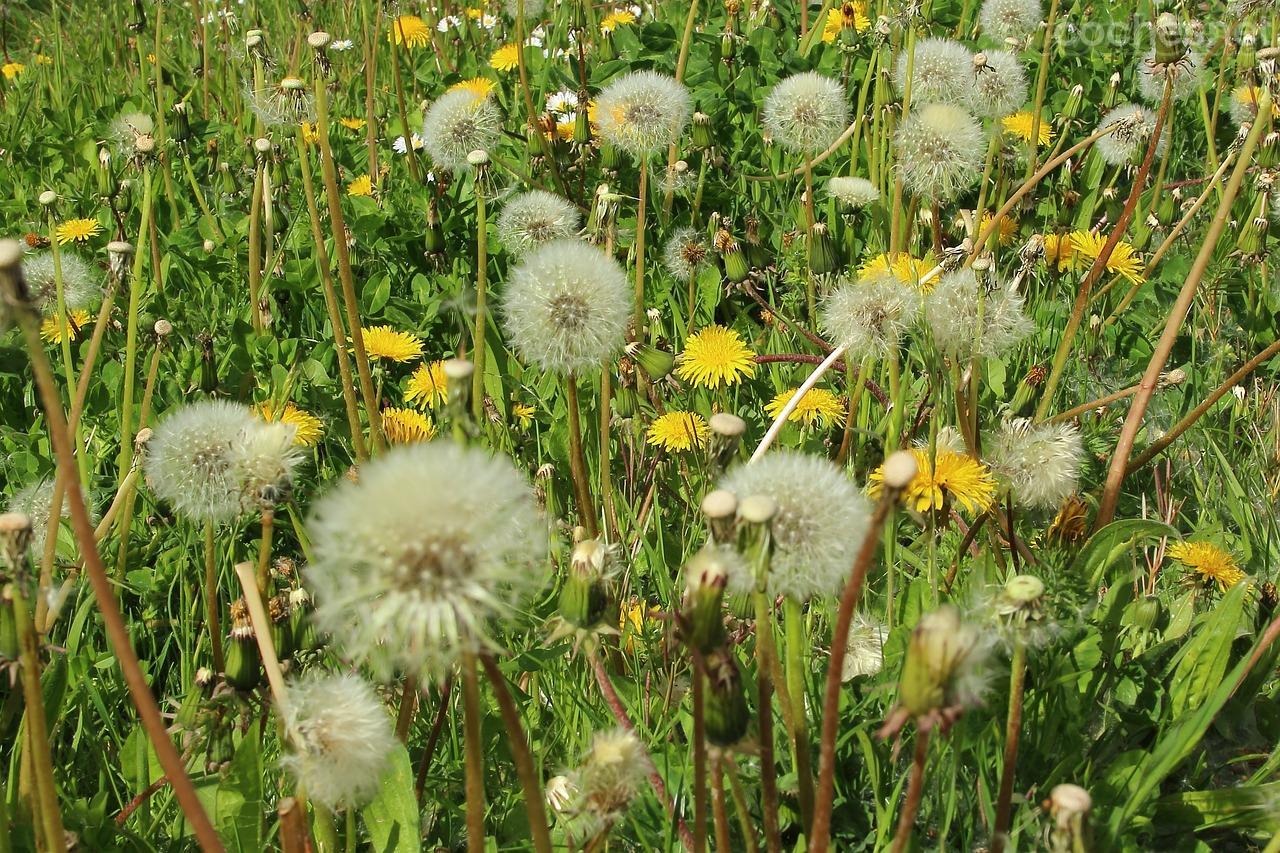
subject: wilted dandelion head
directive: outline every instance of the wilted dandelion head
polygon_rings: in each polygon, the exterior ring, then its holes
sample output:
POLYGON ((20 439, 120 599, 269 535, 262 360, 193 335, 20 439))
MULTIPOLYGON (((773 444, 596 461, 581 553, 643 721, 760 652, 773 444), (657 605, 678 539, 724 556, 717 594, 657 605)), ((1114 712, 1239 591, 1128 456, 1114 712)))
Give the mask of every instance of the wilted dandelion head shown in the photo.
MULTIPOLYGON (((960 103, 971 85, 972 71, 972 54, 966 47, 954 40, 935 37, 929 37, 916 42, 911 78, 911 105, 934 102, 943 103, 960 103)), ((906 93, 908 55, 904 50, 898 57, 894 71, 894 83, 899 95, 906 93)))
POLYGON ((1138 61, 1136 73, 1139 92, 1144 100, 1156 107, 1162 102, 1167 77, 1172 77, 1171 98, 1175 101, 1183 100, 1195 94, 1199 86, 1202 74, 1203 57, 1198 51, 1189 51, 1181 61, 1167 65, 1157 65, 1154 46, 1138 61))
POLYGON ((632 310, 632 296, 625 273, 615 260, 598 248, 580 241, 564 239, 547 243, 531 251, 510 275, 502 307, 503 322, 513 345, 525 357, 546 370, 559 374, 576 373, 597 367, 620 351, 632 310))
POLYGON ((150 116, 139 112, 127 112, 116 118, 112 124, 110 137, 116 151, 123 157, 128 158, 134 156, 138 149, 140 140, 154 140, 154 121, 150 116))
POLYGON ((883 667, 884 658, 883 647, 887 632, 883 624, 860 613, 856 613, 848 636, 846 655, 844 659, 841 674, 842 681, 847 682, 858 676, 871 676, 880 672, 883 667))
POLYGON ((984 0, 979 15, 979 21, 984 34, 997 41, 1014 39, 1020 42, 1027 40, 1043 20, 1043 14, 1040 0, 984 0))
MULTIPOLYGON (((5 512, 25 514, 29 519, 31 526, 31 545, 38 553, 43 549, 50 524, 54 485, 54 479, 44 478, 30 483, 13 494, 8 503, 5 512)), ((64 494, 61 516, 66 518, 69 514, 69 505, 64 494)))
POLYGON ((777 83, 766 98, 763 109, 763 123, 772 137, 788 149, 806 153, 816 153, 828 147, 846 128, 848 121, 848 107, 846 93, 839 82, 815 72, 806 72, 790 76, 777 83))
POLYGON ((710 262, 710 248, 704 234, 693 227, 681 227, 671 235, 663 249, 663 264, 670 274, 679 281, 688 282, 710 262))
POLYGON ((466 89, 448 91, 434 102, 424 117, 422 138, 424 146, 438 166, 451 171, 459 171, 468 168, 468 155, 473 151, 490 149, 498 141, 501 130, 501 116, 498 108, 491 98, 466 89))
POLYGON ((621 813, 638 793, 645 783, 649 760, 643 745, 632 732, 620 728, 614 730, 596 733, 591 749, 580 766, 572 776, 572 787, 576 789, 576 805, 578 810, 590 812, 608 820, 621 813))
MULTIPOLYGON (((96 302, 101 293, 99 283, 100 275, 91 265, 74 252, 62 248, 59 254, 64 300, 68 311, 83 310, 96 302)), ((52 252, 40 252, 29 255, 22 260, 23 272, 33 302, 37 308, 47 315, 57 312, 57 301, 55 267, 52 252)))
POLYGON ((772 531, 776 546, 766 586, 772 595, 780 594, 803 601, 820 594, 830 594, 839 589, 868 530, 870 512, 868 501, 841 470, 824 458, 789 450, 777 450, 751 464, 732 469, 718 485, 742 498, 759 495, 771 498, 778 506, 772 521, 772 531))
POLYGON ((289 703, 283 714, 283 721, 291 748, 281 759, 282 765, 295 777, 310 799, 332 810, 363 806, 375 797, 397 742, 386 707, 369 684, 354 674, 336 675, 313 672, 291 683, 288 688, 289 703))
POLYGON ((305 458, 296 440, 298 428, 293 424, 282 421, 255 421, 253 427, 244 429, 230 451, 234 473, 245 500, 264 506, 273 506, 288 497, 292 490, 294 471, 305 458))
POLYGON ((265 126, 295 129, 304 122, 312 122, 316 120, 313 97, 304 81, 297 77, 287 76, 275 83, 269 83, 258 89, 250 89, 246 94, 251 109, 265 126))
MULTIPOLYGON (((1098 139, 1094 147, 1105 162, 1117 166, 1140 162, 1144 156, 1155 128, 1157 116, 1156 112, 1144 106, 1130 103, 1117 106, 1105 115, 1098 126, 1097 131, 1118 125, 1117 130, 1098 139)), ((1168 144, 1169 130, 1167 121, 1156 147, 1156 156, 1162 155, 1168 144)))
POLYGON ((486 622, 509 611, 538 580, 536 566, 544 554, 544 530, 528 484, 505 458, 493 458, 485 451, 439 442, 396 447, 361 468, 359 482, 342 482, 315 505, 308 524, 314 555, 306 579, 317 603, 316 621, 354 661, 368 662, 381 678, 400 670, 428 677, 448 668, 462 650, 486 644, 486 622))
POLYGON ((914 194, 928 200, 944 200, 952 198, 975 183, 980 175, 985 149, 985 138, 981 125, 963 109, 949 104, 931 103, 911 111, 897 132, 898 164, 905 187, 914 194))
POLYGON ((864 178, 843 176, 830 178, 827 184, 827 190, 829 195, 843 205, 850 208, 861 208, 877 201, 881 198, 879 189, 870 181, 864 178))
POLYGON ((984 51, 985 64, 980 66, 976 64, 972 72, 973 82, 967 94, 966 102, 969 108, 975 115, 990 118, 1001 118, 1017 111, 1027 99, 1028 84, 1024 68, 1017 56, 1005 50, 984 51))
POLYGON ((260 425, 247 406, 223 400, 205 400, 183 406, 169 414, 158 424, 148 445, 145 470, 154 493, 180 514, 193 520, 220 523, 232 520, 243 511, 244 503, 235 449, 245 434, 260 425))
POLYGON ((685 86, 668 75, 648 70, 631 72, 611 82, 601 91, 596 100, 596 120, 598 131, 603 139, 638 158, 645 158, 675 142, 689 120, 692 108, 690 94, 685 86))
POLYGON ((843 281, 823 300, 819 320, 823 331, 836 343, 844 346, 855 360, 885 357, 897 349, 903 335, 918 317, 922 299, 918 290, 890 273, 880 273, 869 277, 843 281))
POLYGON ((1024 506, 1043 509, 1056 509, 1070 495, 1076 491, 1084 451, 1079 430, 1072 424, 1034 423, 1029 419, 1019 418, 1005 421, 987 449, 987 461, 1003 485, 1010 490, 1015 501, 1024 506))
POLYGON ((1023 299, 1014 289, 997 281, 988 291, 983 289, 972 269, 961 269, 944 275, 924 300, 924 317, 938 348, 945 353, 966 358, 971 356, 998 357, 1031 332, 1034 326, 1023 310, 1023 299), (981 300, 981 325, 979 325, 979 300, 981 300))
POLYGON ((579 228, 580 218, 578 209, 569 201, 550 192, 535 190, 517 194, 507 201, 496 221, 497 233, 500 240, 509 253, 516 257, 522 256, 537 246, 555 239, 572 237, 579 228))

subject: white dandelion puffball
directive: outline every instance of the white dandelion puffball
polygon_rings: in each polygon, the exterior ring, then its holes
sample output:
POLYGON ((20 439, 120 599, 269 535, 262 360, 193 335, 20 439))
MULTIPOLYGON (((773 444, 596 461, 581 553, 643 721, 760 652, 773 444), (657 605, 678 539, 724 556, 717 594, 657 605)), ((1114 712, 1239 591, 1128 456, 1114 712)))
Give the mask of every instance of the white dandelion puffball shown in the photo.
POLYGON ((837 139, 847 126, 849 110, 845 91, 839 82, 815 72, 806 72, 790 76, 776 84, 767 97, 763 107, 763 123, 770 135, 779 143, 790 150, 810 154, 820 152, 837 139))
POLYGON ((682 282, 688 282, 702 269, 710 263, 710 248, 703 233, 693 227, 681 227, 674 232, 668 240, 663 249, 663 265, 674 278, 682 282))
POLYGON ((666 147, 678 139, 691 116, 692 102, 688 89, 672 77, 654 71, 634 71, 614 80, 601 91, 596 100, 597 127, 603 139, 638 158, 645 158, 666 147))
POLYGON ((979 22, 984 33, 997 42, 1002 42, 1006 39, 1013 39, 1020 42, 1027 41, 1043 20, 1043 15, 1040 0, 985 0, 979 14, 979 22))
POLYGON ((498 141, 501 130, 501 117, 498 108, 490 97, 464 88, 447 92, 434 102, 424 117, 422 138, 424 146, 436 164, 451 171, 459 171, 468 168, 468 155, 473 151, 490 149, 498 141))
POLYGON ((1084 451, 1080 433, 1073 424, 1032 423, 1029 418, 1006 420, 987 450, 987 462, 1000 481, 1009 489, 1015 501, 1028 508, 1057 509, 1067 497, 1076 492, 1084 451))
POLYGON ((887 632, 885 626, 877 621, 869 619, 861 613, 856 613, 848 636, 846 655, 843 662, 841 674, 842 681, 847 682, 859 676, 872 676, 882 671, 884 659, 883 647, 887 632))
POLYGON ((904 186, 914 195, 930 201, 951 199, 977 182, 981 172, 986 145, 985 135, 979 122, 962 109, 951 104, 933 103, 910 111, 897 132, 898 163, 904 186))
POLYGON ((1168 66, 1158 65, 1155 60, 1155 49, 1151 48, 1137 63, 1137 80, 1139 91, 1143 99, 1157 108, 1163 99, 1167 76, 1171 75, 1173 80, 1171 95, 1173 101, 1184 100, 1197 92, 1201 81, 1203 62, 1202 54, 1190 50, 1181 61, 1168 66))
POLYGON ((527 255, 510 275, 502 304, 502 315, 507 335, 521 355, 544 369, 559 374, 576 373, 596 368, 621 350, 634 305, 626 274, 614 259, 595 246, 577 240, 558 240, 542 245, 527 255))
POLYGON ((291 494, 295 470, 305 457, 302 450, 295 442, 297 429, 295 425, 279 421, 269 422, 256 420, 252 428, 246 428, 231 449, 231 458, 235 477, 246 500, 265 506, 273 506, 291 494))
MULTIPOLYGON (((932 37, 916 41, 911 76, 911 101, 913 105, 933 102, 944 103, 959 103, 965 98, 973 76, 972 53, 963 45, 951 39, 932 37)), ((899 53, 894 71, 894 83, 899 96, 906 93, 908 56, 905 50, 899 53)))
POLYGON ((860 177, 838 176, 829 179, 827 185, 828 194, 844 206, 855 209, 867 206, 879 200, 881 196, 879 189, 869 180, 860 177))
MULTIPOLYGON (((99 283, 101 277, 97 270, 75 253, 64 247, 59 252, 64 302, 68 311, 86 309, 97 301, 101 294, 99 283)), ((49 315, 57 312, 56 270, 52 252, 41 252, 25 256, 22 262, 24 275, 33 303, 43 313, 49 315)))
POLYGON ((1007 50, 984 51, 985 64, 979 68, 976 64, 973 74, 973 83, 968 92, 967 105, 975 115, 988 118, 1000 118, 1018 111, 1027 99, 1028 83, 1025 71, 1019 59, 1007 50))
POLYGON ((478 649, 486 643, 486 622, 510 611, 539 580, 537 566, 545 556, 544 525, 534 505, 531 487, 506 458, 492 458, 486 451, 440 442, 403 446, 389 451, 361 468, 359 482, 342 481, 315 505, 307 526, 312 538, 314 556, 305 577, 316 603, 316 626, 330 633, 344 653, 359 662, 368 662, 381 679, 400 671, 428 677, 447 669, 464 649, 478 649))
POLYGON ((934 290, 924 297, 924 317, 938 348, 945 353, 962 357, 998 357, 1029 334, 1035 326, 1023 311, 1023 299, 1012 287, 995 282, 989 291, 983 291, 972 269, 966 268, 943 275, 934 290), (979 303, 981 299, 981 327, 979 327, 979 303))
POLYGON ((535 20, 540 18, 545 8, 545 4, 544 0, 523 0, 523 9, 521 9, 521 0, 506 0, 505 7, 508 14, 513 20, 522 12, 525 21, 535 20))
POLYGON ((718 486, 737 495, 740 500, 759 495, 770 497, 778 506, 771 524, 776 547, 766 583, 770 595, 782 594, 801 602, 817 595, 833 594, 841 588, 853 563, 853 559, 868 531, 870 513, 868 500, 842 470, 824 458, 789 450, 776 450, 753 463, 732 469, 718 486))
POLYGON ((154 493, 181 515, 194 520, 221 523, 235 519, 244 509, 243 496, 234 451, 243 434, 260 425, 247 406, 223 400, 205 400, 183 406, 170 414, 158 424, 147 447, 145 471, 154 493))
POLYGON ((571 785, 582 808, 600 813, 603 818, 620 813, 644 786, 650 762, 643 745, 634 733, 620 728, 596 733, 591 749, 581 765, 571 778, 571 785))
MULTIPOLYGON (((43 551, 51 517, 51 511, 55 484, 53 478, 45 478, 33 482, 14 493, 8 502, 5 512, 25 514, 31 521, 31 545, 37 554, 43 551)), ((69 502, 64 494, 60 517, 69 517, 69 502)))
POLYGON ((291 748, 281 757, 281 763, 298 781, 310 799, 332 810, 364 806, 375 797, 397 742, 387 708, 367 682, 353 674, 337 675, 311 673, 288 685, 289 704, 283 715, 283 722, 291 748))
MULTIPOLYGON (((1156 125, 1157 115, 1155 111, 1141 105, 1131 103, 1117 106, 1105 115, 1095 131, 1119 125, 1118 129, 1098 139, 1093 146, 1105 162, 1115 166, 1138 163, 1143 159, 1156 125)), ((1166 121, 1156 148, 1156 155, 1161 157, 1169 142, 1169 127, 1166 121)))
POLYGON ((520 257, 539 245, 554 239, 573 237, 580 225, 580 212, 571 202, 550 192, 534 190, 516 195, 507 201, 496 222, 497 234, 503 246, 515 257, 520 257))
POLYGON ((872 275, 866 278, 843 281, 824 298, 820 311, 820 324, 823 330, 834 342, 844 346, 855 360, 860 361, 864 358, 884 358, 897 349, 904 334, 915 322, 921 308, 921 296, 916 288, 887 272, 872 275))

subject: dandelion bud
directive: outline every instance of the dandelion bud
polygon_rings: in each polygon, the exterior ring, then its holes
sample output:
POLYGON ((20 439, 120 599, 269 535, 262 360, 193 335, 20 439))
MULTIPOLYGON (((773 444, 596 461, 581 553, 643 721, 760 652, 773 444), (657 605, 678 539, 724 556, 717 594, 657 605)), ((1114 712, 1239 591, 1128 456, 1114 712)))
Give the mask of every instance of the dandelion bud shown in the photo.
POLYGON ((695 111, 692 118, 691 147, 695 150, 705 151, 713 146, 714 142, 710 116, 699 111, 695 111))
POLYGON ((733 283, 739 283, 745 280, 749 274, 749 267, 747 259, 739 243, 728 230, 722 228, 717 231, 713 243, 714 247, 722 259, 726 279, 733 283))
POLYGON ((1079 114, 1083 103, 1084 89, 1081 84, 1076 84, 1070 90, 1061 114, 1065 120, 1074 120, 1079 114))
POLYGON ((707 680, 704 711, 704 722, 706 738, 713 744, 720 747, 729 747, 739 742, 746 734, 750 721, 750 712, 743 687, 741 672, 732 651, 722 647, 711 652, 704 658, 707 680))
POLYGON ((172 107, 173 121, 170 130, 171 139, 180 144, 187 142, 192 137, 190 123, 185 102, 178 102, 172 107))
POLYGON ((1134 601, 1126 608, 1128 620, 1134 627, 1143 632, 1153 632, 1157 627, 1163 614, 1163 607, 1157 596, 1151 595, 1146 595, 1134 601))
POLYGON ((50 207, 56 204, 59 199, 58 194, 54 191, 50 190, 46 190, 39 195, 38 200, 41 205, 45 207, 50 207))
POLYGON ((664 352, 646 343, 638 342, 632 342, 625 347, 626 354, 644 370, 651 380, 656 382, 669 374, 674 366, 675 358, 672 354, 664 352))
POLYGON ((231 686, 240 691, 248 691, 258 687, 262 677, 261 659, 253 627, 246 622, 233 627, 229 635, 225 653, 225 680, 231 686))
POLYGON ((1154 60, 1157 65, 1166 66, 1179 62, 1186 56, 1187 50, 1181 31, 1181 27, 1177 17, 1167 11, 1158 16, 1153 27, 1154 53, 1154 60))
POLYGON ((567 575, 559 599, 559 614, 567 624, 580 628, 589 628, 599 624, 604 614, 607 598, 604 581, 611 560, 610 549, 599 539, 584 539, 576 544, 573 550, 567 575))
POLYGON ((706 517, 713 541, 721 544, 731 542, 735 530, 738 502, 737 497, 731 492, 721 489, 717 489, 708 493, 701 502, 700 507, 702 513, 706 517))
POLYGON ((727 547, 708 544, 696 553, 685 566, 686 582, 682 612, 682 629, 684 641, 693 649, 705 654, 725 641, 722 602, 731 567, 733 552, 727 547))
POLYGON ((962 680, 973 663, 979 639, 976 629, 962 622, 959 611, 948 605, 921 616, 909 639, 899 686, 899 702, 903 710, 920 724, 922 718, 928 719, 941 714, 941 719, 931 721, 946 724, 946 712, 954 706, 966 704, 962 680))
POLYGON ((1268 225, 1266 217, 1252 217, 1246 220, 1240 231, 1235 248, 1245 259, 1256 259, 1262 254, 1263 242, 1268 225))
POLYGON ((808 233, 808 259, 810 271, 819 275, 831 272, 837 268, 840 262, 838 250, 826 224, 820 222, 814 224, 808 233))
POLYGON ((1016 575, 1008 580, 996 598, 994 605, 996 614, 1008 621, 1011 626, 1019 627, 1031 622, 1038 622, 1044 618, 1043 601, 1045 590, 1043 582, 1037 577, 1030 575, 1016 575))
POLYGON ((1093 849, 1088 824, 1088 816, 1092 806, 1092 801, 1088 792, 1082 787, 1072 784, 1059 784, 1051 790, 1047 809, 1056 822, 1050 838, 1052 853, 1068 853, 1068 851, 1087 851, 1093 849))
POLYGON ((1113 108, 1119 101, 1120 96, 1121 76, 1119 72, 1114 72, 1109 79, 1108 83, 1101 102, 1101 108, 1106 109, 1113 108))
POLYGON ((709 451, 713 474, 722 472, 737 454, 746 426, 742 418, 726 412, 713 414, 708 424, 712 434, 709 451))
POLYGON ((288 595, 290 625, 289 632, 296 651, 309 651, 317 648, 321 645, 310 616, 312 609, 311 597, 305 589, 299 588, 291 591, 288 595))
POLYGON ((22 572, 26 562, 26 554, 32 540, 32 518, 25 513, 19 512, 0 513, 0 558, 4 559, 4 564, 15 573, 22 572))
POLYGON ((329 33, 322 31, 315 31, 308 35, 307 42, 309 46, 318 51, 325 49, 332 41, 332 37, 329 33))
POLYGON ((474 365, 469 359, 446 359, 442 366, 446 382, 446 398, 450 412, 456 417, 465 416, 465 412, 469 411, 469 402, 474 365))
POLYGON ((212 239, 204 239, 202 246, 203 251, 207 254, 211 254, 216 249, 216 245, 212 239))
POLYGON ((1237 54, 1235 70, 1238 77, 1244 77, 1251 74, 1257 61, 1257 47, 1258 39, 1255 33, 1246 33, 1241 36, 1237 54))
POLYGON ((267 609, 270 625, 270 634, 279 660, 287 660, 292 657, 296 649, 292 628, 289 598, 288 593, 281 593, 270 598, 267 603, 267 609))

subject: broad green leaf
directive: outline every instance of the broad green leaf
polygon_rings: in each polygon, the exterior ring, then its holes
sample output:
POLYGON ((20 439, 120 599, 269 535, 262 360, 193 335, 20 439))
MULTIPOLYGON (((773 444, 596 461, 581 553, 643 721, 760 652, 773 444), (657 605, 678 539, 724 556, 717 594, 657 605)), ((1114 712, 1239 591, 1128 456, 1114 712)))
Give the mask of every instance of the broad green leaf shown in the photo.
POLYGON ((1242 614, 1245 595, 1249 587, 1247 583, 1239 583, 1230 589, 1185 647, 1185 651, 1178 663, 1172 677, 1170 693, 1174 718, 1178 717, 1188 709, 1199 706, 1220 682, 1229 662, 1230 652, 1242 614))
POLYGON ((417 853, 420 849, 420 836, 419 815, 412 768, 407 750, 399 745, 392 755, 378 796, 361 812, 372 842, 372 848, 379 853, 417 853))
POLYGON ((1112 522, 1089 538, 1078 553, 1074 562, 1080 574, 1090 576, 1093 587, 1103 583, 1106 569, 1118 558, 1140 542, 1146 540, 1155 540, 1163 537, 1180 538, 1178 531, 1169 525, 1150 519, 1128 519, 1112 522))
POLYGON ((1274 833, 1280 830, 1280 818, 1273 806, 1280 794, 1280 781, 1266 784, 1199 791, 1181 792, 1156 800, 1154 822, 1156 826, 1171 830, 1221 828, 1251 829, 1274 833))

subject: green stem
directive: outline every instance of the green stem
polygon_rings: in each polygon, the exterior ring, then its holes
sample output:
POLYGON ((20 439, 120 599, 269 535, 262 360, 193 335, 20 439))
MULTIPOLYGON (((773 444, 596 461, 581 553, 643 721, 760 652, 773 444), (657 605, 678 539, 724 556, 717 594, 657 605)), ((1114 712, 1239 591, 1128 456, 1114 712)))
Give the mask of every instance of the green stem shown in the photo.
MULTIPOLYGON (((135 253, 132 274, 130 278, 125 350, 122 377, 118 474, 120 480, 126 476, 132 461, 134 441, 133 427, 134 386, 138 345, 138 329, 141 294, 143 287, 141 272, 145 252, 140 250, 135 253)), ((150 164, 143 167, 143 195, 138 245, 143 245, 150 226, 153 201, 152 172, 150 164)))
POLYGON ((792 731, 795 766, 798 779, 799 797, 803 826, 811 828, 814 811, 814 784, 805 698, 806 694, 806 668, 805 649, 809 646, 802 605, 788 596, 783 602, 783 615, 785 639, 785 672, 794 725, 792 731))
POLYGON ((1007 836, 1011 823, 1011 807, 1016 768, 1022 715, 1027 652, 1025 639, 1019 635, 1014 641, 1011 666, 1010 693, 1006 724, 1003 764, 994 825, 992 833, 992 853, 1002 853, 1008 842, 1007 836))
POLYGON ((464 706, 464 755, 467 843, 469 853, 485 853, 484 822, 485 801, 483 757, 483 745, 481 739, 481 713, 477 660, 474 653, 468 651, 463 653, 461 663, 464 706))
POLYGON ((486 199, 478 174, 475 189, 477 220, 476 224, 477 246, 476 289, 476 303, 473 340, 473 355, 474 371, 472 375, 472 415, 477 424, 483 424, 484 381, 486 349, 487 307, 488 290, 487 283, 487 244, 486 199))

